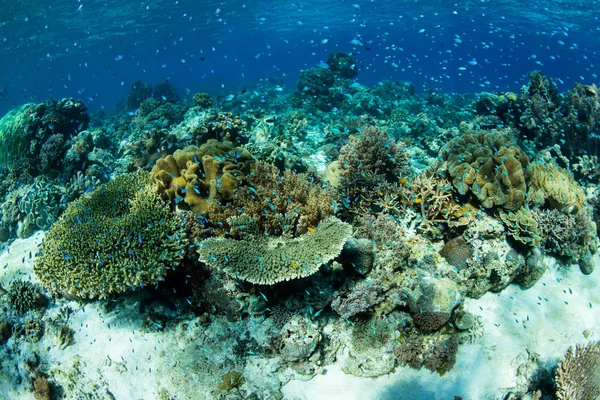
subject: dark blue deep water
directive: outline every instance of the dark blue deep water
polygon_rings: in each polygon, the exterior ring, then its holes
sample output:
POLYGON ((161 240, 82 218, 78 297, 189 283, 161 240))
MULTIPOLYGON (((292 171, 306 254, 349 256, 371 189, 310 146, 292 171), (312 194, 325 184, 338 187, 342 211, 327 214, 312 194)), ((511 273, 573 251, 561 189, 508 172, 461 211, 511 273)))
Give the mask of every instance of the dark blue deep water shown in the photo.
POLYGON ((540 70, 562 82, 560 91, 570 89, 576 80, 588 84, 597 82, 596 72, 599 61, 600 8, 597 1, 492 1, 400 0, 198 1, 189 0, 129 1, 118 0, 4 1, 0 9, 0 91, 0 114, 18 104, 68 96, 82 98, 90 108, 112 107, 117 98, 125 94, 134 80, 157 82, 167 78, 181 93, 233 91, 271 76, 284 77, 287 87, 293 90, 299 70, 315 65, 333 51, 352 53, 358 62, 360 83, 371 85, 384 79, 410 81, 419 89, 437 88, 447 92, 469 92, 507 90, 518 91, 529 71, 540 70))

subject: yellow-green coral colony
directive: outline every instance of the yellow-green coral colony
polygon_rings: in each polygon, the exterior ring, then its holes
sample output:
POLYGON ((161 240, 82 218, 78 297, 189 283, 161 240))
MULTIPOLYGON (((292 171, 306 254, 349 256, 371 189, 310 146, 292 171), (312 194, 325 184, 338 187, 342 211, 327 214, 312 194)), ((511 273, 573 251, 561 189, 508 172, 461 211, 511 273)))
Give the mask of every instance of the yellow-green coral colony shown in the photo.
POLYGON ((168 207, 153 191, 148 173, 140 172, 121 176, 70 204, 58 222, 54 224, 45 237, 34 269, 42 284, 53 293, 82 298, 106 298, 112 295, 128 291, 163 280, 169 270, 176 267, 182 258, 187 241, 180 219, 172 215, 168 207))

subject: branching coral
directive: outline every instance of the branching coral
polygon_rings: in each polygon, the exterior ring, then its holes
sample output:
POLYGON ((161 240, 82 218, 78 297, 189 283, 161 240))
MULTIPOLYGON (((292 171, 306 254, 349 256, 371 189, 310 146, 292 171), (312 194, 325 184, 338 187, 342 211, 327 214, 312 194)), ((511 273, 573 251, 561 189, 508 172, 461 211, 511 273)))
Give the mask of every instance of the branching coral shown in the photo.
POLYGON ((379 192, 385 192, 386 187, 397 182, 409 169, 407 152, 401 149, 401 144, 389 137, 387 131, 382 131, 376 126, 368 126, 363 128, 360 136, 351 136, 347 144, 341 148, 338 160, 339 166, 339 183, 335 186, 343 206, 357 212, 361 206, 369 208, 374 204, 373 195, 379 192))
POLYGON ((330 194, 311 181, 307 175, 295 173, 289 170, 281 174, 274 165, 259 161, 255 165, 251 174, 247 175, 247 185, 240 187, 229 204, 211 202, 208 217, 211 223, 225 228, 229 227, 229 218, 243 215, 253 221, 259 231, 274 235, 285 233, 291 235, 298 235, 316 227, 319 222, 328 215, 333 214, 330 194))
POLYGON ((556 375, 556 386, 557 384, 556 397, 559 400, 581 400, 596 399, 600 397, 600 344, 591 342, 585 345, 578 345, 569 348, 563 360, 558 367, 556 375))
POLYGON ((526 186, 526 180, 529 174, 528 166, 529 162, 528 158, 518 146, 512 143, 509 134, 505 132, 492 130, 493 131, 477 132, 469 131, 462 135, 451 140, 440 152, 440 157, 447 162, 448 173, 454 186, 462 196, 472 192, 486 209, 498 206, 511 210, 516 210, 525 202, 526 186))
POLYGON ((152 169, 151 176, 157 191, 164 199, 174 201, 178 204, 182 201, 194 211, 201 214, 207 214, 211 202, 232 200, 234 193, 249 172, 254 161, 253 157, 244 148, 234 148, 231 142, 219 142, 213 139, 200 147, 189 146, 182 150, 177 150, 173 155, 157 160, 155 167, 152 169))
POLYGON ((141 172, 121 176, 70 204, 58 222, 54 224, 45 236, 34 270, 43 286, 54 293, 83 298, 102 298, 163 280, 168 270, 174 268, 183 257, 187 242, 180 219, 172 214, 166 204, 154 194, 147 173, 141 172))
POLYGON ((351 226, 332 216, 324 220, 314 229, 296 238, 284 237, 270 237, 262 235, 250 235, 241 240, 237 240, 221 238, 209 238, 199 243, 198 250, 201 261, 230 275, 253 283, 270 285, 280 282, 309 276, 317 272, 321 265, 330 261, 340 254, 344 244, 351 235, 351 226))

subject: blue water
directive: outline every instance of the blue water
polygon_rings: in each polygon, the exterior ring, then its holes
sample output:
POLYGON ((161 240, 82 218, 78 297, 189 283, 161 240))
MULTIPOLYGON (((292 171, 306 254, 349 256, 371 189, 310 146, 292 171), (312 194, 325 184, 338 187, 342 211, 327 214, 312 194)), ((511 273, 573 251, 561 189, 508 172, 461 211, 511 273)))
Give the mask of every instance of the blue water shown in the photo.
POLYGON ((542 70, 549 76, 559 79, 559 90, 568 90, 576 80, 589 84, 598 81, 596 74, 600 55, 600 6, 597 1, 493 1, 399 0, 223 1, 163 0, 159 1, 91 0, 43 1, 24 0, 13 2, 3 1, 0 10, 0 114, 23 102, 39 102, 49 98, 75 97, 83 99, 91 110, 103 107, 110 111, 118 98, 126 94, 133 80, 156 82, 168 78, 184 98, 198 91, 232 92, 271 76, 284 77, 287 88, 293 90, 300 70, 315 65, 333 51, 351 52, 359 64, 359 82, 370 85, 385 79, 412 82, 419 91, 434 88, 449 92, 472 92, 506 90, 518 91, 525 82, 525 74, 532 70, 542 70))

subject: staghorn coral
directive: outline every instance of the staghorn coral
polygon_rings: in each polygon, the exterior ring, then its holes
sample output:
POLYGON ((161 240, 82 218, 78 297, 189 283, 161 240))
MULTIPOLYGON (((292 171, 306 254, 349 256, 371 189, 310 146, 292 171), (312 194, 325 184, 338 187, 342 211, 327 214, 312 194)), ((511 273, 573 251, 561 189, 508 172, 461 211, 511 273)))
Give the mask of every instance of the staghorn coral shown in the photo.
POLYGON ((306 277, 316 273, 321 265, 330 261, 339 255, 344 244, 351 234, 351 226, 333 217, 329 217, 320 222, 318 227, 296 238, 251 235, 246 237, 242 240, 236 240, 221 238, 209 238, 199 243, 198 250, 201 261, 232 276, 254 283, 271 285, 279 282, 306 277))
POLYGON ((288 170, 281 174, 276 166, 259 160, 254 166, 252 173, 246 176, 247 184, 238 189, 229 204, 214 202, 210 204, 208 218, 213 225, 219 225, 224 229, 230 227, 228 218, 243 216, 250 219, 259 231, 274 235, 288 234, 294 236, 302 234, 313 228, 326 216, 333 214, 332 201, 330 194, 311 181, 307 175, 294 173, 288 170))
POLYGON ((246 174, 250 172, 254 159, 244 148, 234 148, 231 142, 222 142, 212 139, 199 148, 195 146, 189 146, 182 150, 177 150, 174 154, 158 160, 150 173, 157 192, 163 199, 173 201, 178 204, 182 201, 194 211, 201 214, 207 214, 211 202, 232 200, 235 191, 243 182, 246 174))
POLYGON ((446 161, 448 174, 455 188, 462 195, 473 194, 486 209, 498 206, 511 210, 516 210, 524 204, 526 193, 526 181, 529 175, 529 160, 523 151, 516 145, 512 143, 508 132, 504 131, 491 130, 491 131, 478 132, 468 131, 462 135, 451 140, 440 152, 440 158, 446 161))
POLYGON ((470 215, 474 215, 468 205, 459 205, 455 199, 456 195, 449 181, 435 172, 435 169, 428 169, 410 181, 408 187, 400 186, 399 194, 404 203, 410 204, 417 209, 421 216, 420 229, 429 236, 436 237, 440 236, 436 224, 453 222, 459 224, 465 224, 460 220, 468 220, 470 215))
POLYGON ((596 342, 590 342, 585 345, 578 345, 569 348, 563 360, 558 367, 555 378, 556 382, 556 398, 559 400, 591 400, 600 398, 600 343, 596 342))
POLYGON ((585 194, 583 189, 575 180, 572 175, 568 170, 561 168, 554 162, 550 164, 546 163, 532 163, 531 170, 531 178, 529 186, 529 190, 528 199, 540 206, 544 205, 546 202, 550 208, 554 208, 566 213, 575 213, 585 206, 585 194))
POLYGON ((82 298, 105 298, 111 295, 163 280, 168 270, 175 267, 182 258, 187 242, 180 219, 172 215, 165 203, 154 193, 147 173, 139 172, 121 176, 73 202, 45 236, 34 270, 43 286, 54 293, 82 298))
POLYGON ((519 242, 531 247, 538 247, 543 240, 543 235, 536 220, 530 211, 522 207, 515 211, 503 212, 502 210, 498 212, 500 218, 506 227, 510 235, 519 242))

